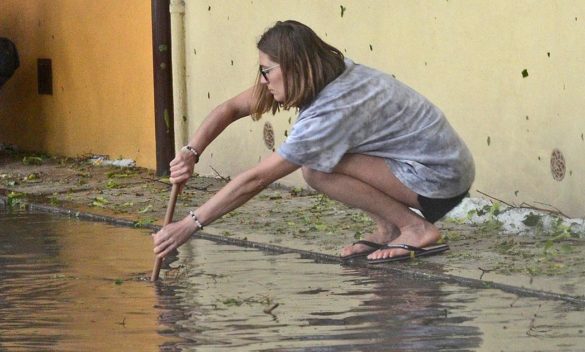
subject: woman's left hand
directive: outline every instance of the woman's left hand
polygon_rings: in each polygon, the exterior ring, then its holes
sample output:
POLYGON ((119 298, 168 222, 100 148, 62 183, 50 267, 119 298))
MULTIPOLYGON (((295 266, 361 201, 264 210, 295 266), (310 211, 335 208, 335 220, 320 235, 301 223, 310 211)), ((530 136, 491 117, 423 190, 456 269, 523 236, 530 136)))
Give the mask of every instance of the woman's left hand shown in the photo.
POLYGON ((157 257, 162 259, 163 258, 186 242, 196 230, 197 226, 189 214, 183 220, 168 224, 155 234, 153 234, 154 248, 154 252, 157 257))

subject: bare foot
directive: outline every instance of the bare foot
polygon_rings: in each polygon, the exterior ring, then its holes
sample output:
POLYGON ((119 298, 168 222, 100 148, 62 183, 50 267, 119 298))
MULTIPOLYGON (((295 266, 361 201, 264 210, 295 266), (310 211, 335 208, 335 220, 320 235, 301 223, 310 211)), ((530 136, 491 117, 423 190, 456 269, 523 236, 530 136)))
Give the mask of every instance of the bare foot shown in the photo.
MULTIPOLYGON (((400 229, 400 234, 401 235, 386 243, 393 244, 406 244, 422 248, 436 243, 440 238, 440 234, 437 228, 432 224, 427 222, 420 224, 407 226, 400 229)), ((374 252, 366 257, 371 260, 382 259, 408 254, 409 251, 398 248, 394 248, 390 249, 382 249, 374 252)))
MULTIPOLYGON (((364 240, 380 244, 385 244, 390 242, 399 237, 401 231, 395 226, 390 224, 382 227, 380 226, 371 234, 364 236, 364 240)), ((340 252, 341 257, 343 257, 368 251, 372 249, 372 248, 364 244, 358 244, 353 244, 343 247, 340 252)))

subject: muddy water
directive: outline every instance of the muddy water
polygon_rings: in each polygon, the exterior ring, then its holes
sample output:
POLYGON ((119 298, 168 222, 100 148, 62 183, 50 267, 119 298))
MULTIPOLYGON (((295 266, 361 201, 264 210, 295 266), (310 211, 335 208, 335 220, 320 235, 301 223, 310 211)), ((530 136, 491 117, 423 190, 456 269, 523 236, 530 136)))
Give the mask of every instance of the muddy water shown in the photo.
POLYGON ((169 339, 158 334, 158 311, 152 307, 158 302, 155 290, 147 283, 131 279, 138 273, 152 266, 150 238, 143 231, 109 226, 104 224, 78 221, 44 214, 0 214, 0 351, 159 351, 158 346, 169 339))
POLYGON ((345 268, 335 265, 316 264, 297 255, 274 255, 232 246, 212 244, 203 240, 192 240, 184 249, 166 281, 174 295, 171 299, 161 295, 168 310, 161 320, 175 333, 187 341, 179 344, 180 350, 193 351, 491 351, 585 351, 585 314, 582 309, 557 302, 521 297, 491 289, 481 290, 390 275, 379 271, 345 268), (265 308, 279 304, 269 315, 265 308))
POLYGON ((152 268, 151 241, 146 231, 73 220, 42 214, 8 214, 0 212, 0 351, 371 351, 585 351, 585 314, 581 308, 557 302, 517 296, 491 289, 480 290, 389 275, 376 271, 366 271, 313 262, 295 255, 279 255, 196 239, 184 246, 169 270, 163 270, 161 283, 154 285, 142 280, 152 268))

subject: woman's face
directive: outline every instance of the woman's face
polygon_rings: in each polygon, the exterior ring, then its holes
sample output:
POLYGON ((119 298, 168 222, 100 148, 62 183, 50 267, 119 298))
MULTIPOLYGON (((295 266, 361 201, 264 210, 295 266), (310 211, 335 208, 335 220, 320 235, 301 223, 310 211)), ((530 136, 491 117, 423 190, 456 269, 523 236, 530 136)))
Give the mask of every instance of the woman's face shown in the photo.
POLYGON ((267 54, 259 50, 259 59, 260 69, 264 72, 261 75, 260 83, 266 85, 269 91, 277 102, 281 103, 285 101, 285 95, 284 82, 281 67, 275 62, 273 62, 267 54))

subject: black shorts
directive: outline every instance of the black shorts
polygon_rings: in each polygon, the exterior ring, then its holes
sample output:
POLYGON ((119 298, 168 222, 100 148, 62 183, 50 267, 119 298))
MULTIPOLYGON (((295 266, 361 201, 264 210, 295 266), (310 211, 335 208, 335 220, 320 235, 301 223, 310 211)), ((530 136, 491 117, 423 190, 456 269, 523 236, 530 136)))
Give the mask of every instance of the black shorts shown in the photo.
POLYGON ((451 198, 443 199, 438 199, 428 198, 422 195, 418 195, 418 201, 421 207, 421 212, 427 221, 434 223, 443 217, 451 210, 457 206, 463 199, 469 195, 468 191, 465 192, 457 196, 451 198))

